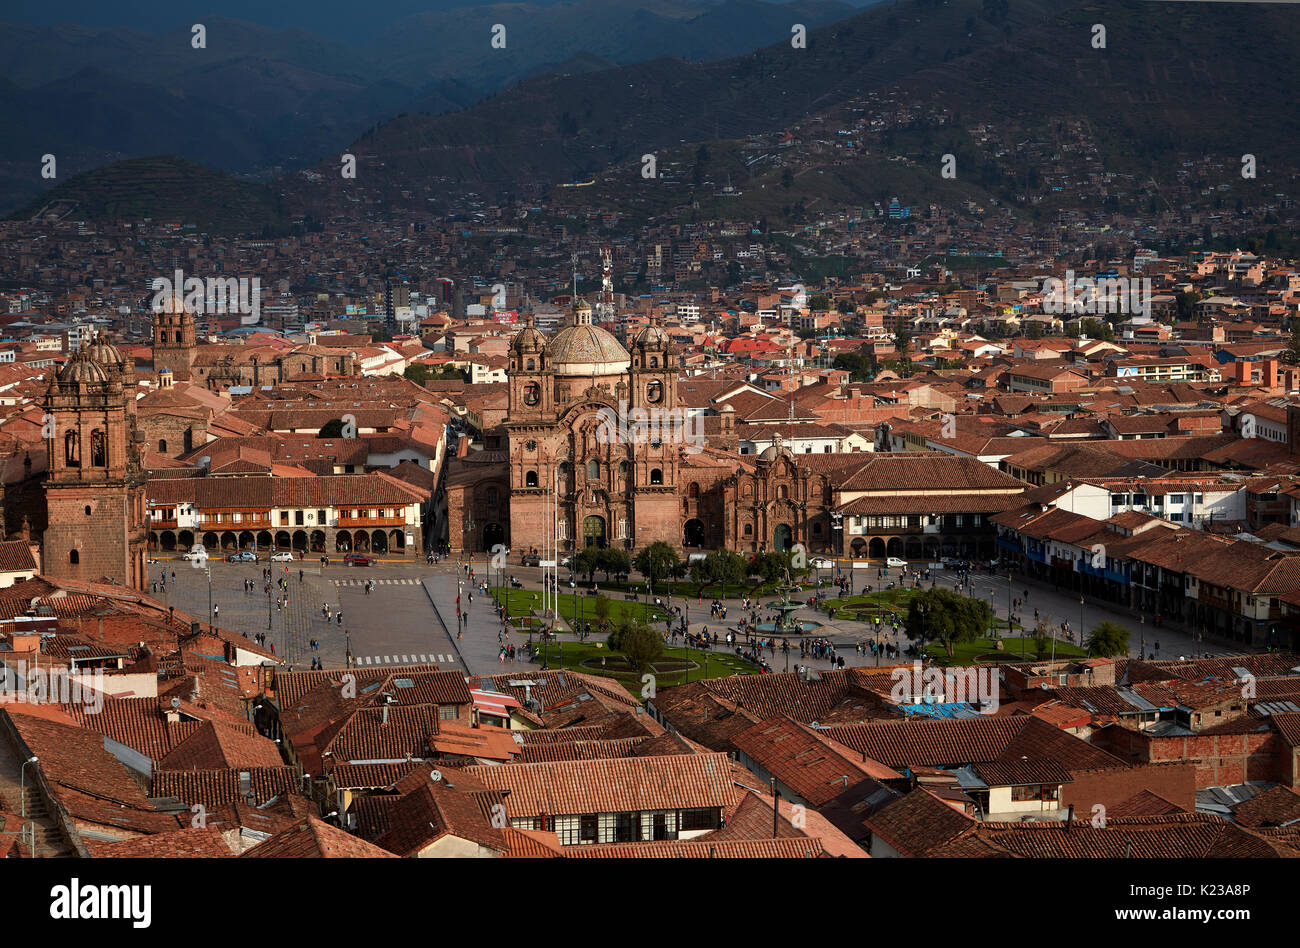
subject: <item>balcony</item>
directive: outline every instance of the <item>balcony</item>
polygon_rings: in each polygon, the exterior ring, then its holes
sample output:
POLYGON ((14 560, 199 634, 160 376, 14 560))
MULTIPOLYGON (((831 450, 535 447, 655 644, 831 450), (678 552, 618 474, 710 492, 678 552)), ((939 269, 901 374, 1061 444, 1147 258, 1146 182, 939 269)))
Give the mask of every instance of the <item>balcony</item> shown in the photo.
POLYGON ((365 517, 338 519, 337 526, 342 529, 348 529, 378 527, 401 527, 406 526, 406 519, 402 516, 396 517, 365 517))

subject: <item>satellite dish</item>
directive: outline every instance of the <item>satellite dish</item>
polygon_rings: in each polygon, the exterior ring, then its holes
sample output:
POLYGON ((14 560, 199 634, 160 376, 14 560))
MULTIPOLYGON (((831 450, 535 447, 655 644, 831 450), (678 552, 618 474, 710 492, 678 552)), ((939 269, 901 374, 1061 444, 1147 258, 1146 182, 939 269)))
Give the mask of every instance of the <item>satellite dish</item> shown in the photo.
POLYGON ((430 777, 433 782, 438 782, 442 780, 442 775, 439 770, 434 769, 430 773, 430 777))
POLYGON ((171 705, 174 709, 178 709, 182 703, 179 698, 174 697, 171 701, 171 705))

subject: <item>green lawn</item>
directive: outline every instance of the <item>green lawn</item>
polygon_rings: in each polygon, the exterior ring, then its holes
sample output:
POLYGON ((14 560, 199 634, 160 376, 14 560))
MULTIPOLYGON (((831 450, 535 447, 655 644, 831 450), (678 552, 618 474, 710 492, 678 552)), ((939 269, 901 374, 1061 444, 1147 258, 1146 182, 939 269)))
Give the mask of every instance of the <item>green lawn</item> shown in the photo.
MULTIPOLYGON (((622 664, 621 656, 605 647, 604 643, 590 641, 577 642, 569 634, 563 634, 538 651, 550 669, 569 669, 611 678, 624 685, 631 694, 639 698, 643 687, 641 673, 621 668, 610 667, 610 663, 622 664)), ((738 674, 754 674, 757 667, 725 652, 705 652, 665 646, 662 665, 654 670, 656 689, 706 678, 727 677, 738 674)))
POLYGON ((883 614, 893 611, 902 616, 906 613, 911 599, 924 590, 896 587, 892 589, 828 600, 822 604, 823 609, 829 608, 834 619, 860 619, 860 612, 865 622, 879 612, 883 614))
MULTIPOLYGON (((637 602, 625 600, 618 593, 605 597, 610 604, 609 621, 616 625, 631 617, 645 621, 648 613, 650 623, 662 623, 667 616, 666 612, 651 605, 648 612, 644 600, 637 602)), ((570 623, 579 617, 590 622, 596 621, 595 602, 597 597, 586 596, 579 589, 576 606, 574 592, 561 585, 561 591, 557 603, 561 617, 570 623)), ((527 616, 542 608, 542 593, 537 590, 504 589, 500 587, 493 587, 493 591, 500 595, 505 595, 508 615, 513 618, 527 616)))
MULTIPOLYGON (((1049 660, 1052 656, 1052 646, 1049 638, 1047 650, 1038 654, 1033 640, 1018 637, 1001 639, 1004 647, 999 651, 996 646, 997 640, 986 637, 956 646, 953 657, 949 658, 944 648, 936 643, 930 643, 930 652, 938 664, 955 666, 994 662, 1010 662, 1049 660), (1020 654, 1023 642, 1024 657, 1020 654)), ((1058 638, 1055 649, 1057 659, 1087 656, 1086 650, 1058 638)))

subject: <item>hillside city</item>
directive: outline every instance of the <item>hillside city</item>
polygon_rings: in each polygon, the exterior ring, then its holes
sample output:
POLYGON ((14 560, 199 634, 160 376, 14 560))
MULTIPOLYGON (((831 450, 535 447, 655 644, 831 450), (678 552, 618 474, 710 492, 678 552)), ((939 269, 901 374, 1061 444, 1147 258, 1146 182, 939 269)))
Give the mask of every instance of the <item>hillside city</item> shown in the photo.
POLYGON ((1300 852, 1300 365, 1300 271, 1264 248, 1165 255, 1116 234, 1070 258, 1053 240, 1027 237, 998 254, 932 253, 956 236, 943 213, 892 203, 820 230, 769 234, 750 222, 655 227, 618 243, 556 221, 506 225, 501 207, 422 229, 374 226, 369 265, 343 229, 272 240, 215 238, 178 225, 5 221, 0 251, 13 280, 0 296, 5 538, 0 545, 0 656, 6 668, 0 747, 0 816, 12 856, 976 857, 1290 857, 1300 852), (864 246, 910 218, 916 225, 867 267, 800 283, 794 260, 864 246))
MULTIPOLYGON (((1079 871, 1070 918, 1249 921, 1254 905, 1285 907, 1276 878, 1244 860, 1300 857, 1300 148, 1293 65, 1298 22, 1286 4, 999 0, 389 0, 354 8, 329 1, 202 5, 67 1, 0 16, 0 455, 0 856, 23 861, 17 903, 55 921, 105 918, 192 932, 203 875, 85 859, 733 859, 767 870, 774 859, 1039 859, 1079 871)), ((406 894, 376 863, 346 878, 295 862, 250 909, 257 921, 339 928, 406 894)), ((795 897, 839 897, 869 877, 803 862, 795 897)), ((546 911, 570 895, 568 876, 515 895, 546 911)), ((948 893, 928 879, 907 888, 920 905, 948 893)), ((454 881, 501 905, 499 881, 454 881)), ((592 904, 630 905, 598 877, 592 904)), ((253 890, 232 872, 214 892, 253 890)))

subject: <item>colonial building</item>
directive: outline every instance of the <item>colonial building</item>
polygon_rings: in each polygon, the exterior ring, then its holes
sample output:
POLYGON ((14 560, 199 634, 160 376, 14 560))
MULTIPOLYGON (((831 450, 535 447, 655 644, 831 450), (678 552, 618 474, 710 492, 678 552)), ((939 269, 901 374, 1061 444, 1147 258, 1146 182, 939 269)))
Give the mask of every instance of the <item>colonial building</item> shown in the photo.
POLYGON ((145 506, 141 450, 134 409, 135 370, 121 351, 101 335, 70 358, 51 378, 44 399, 44 457, 33 449, 24 456, 21 474, 7 475, 4 490, 5 525, 10 537, 40 544, 41 572, 50 578, 92 582, 108 581, 137 588, 145 587, 145 506))
POLYGON ((449 464, 446 486, 450 547, 457 551, 489 551, 499 542, 515 550, 556 547, 563 554, 591 544, 636 549, 661 539, 684 549, 728 549, 755 553, 803 545, 808 551, 855 557, 992 556, 994 533, 987 516, 1018 504, 1025 484, 970 457, 861 452, 793 453, 784 443, 785 424, 770 424, 770 445, 757 455, 737 454, 735 412, 724 402, 701 427, 711 435, 706 445, 679 402, 675 345, 657 324, 645 328, 625 350, 610 333, 592 324, 590 307, 580 301, 566 326, 549 339, 529 322, 512 341, 509 358, 509 406, 500 428, 484 432, 484 443, 506 448, 464 453, 449 464), (611 419, 623 427, 611 438, 611 419))
POLYGON ((529 321, 511 343, 509 358, 509 406, 503 426, 506 451, 481 452, 478 457, 454 459, 448 477, 449 542, 453 549, 490 550, 497 542, 517 547, 542 546, 546 537, 556 536, 561 551, 586 545, 618 545, 628 549, 680 534, 678 470, 682 453, 680 441, 653 423, 646 437, 628 436, 618 428, 630 417, 681 419, 677 403, 677 365, 674 345, 662 328, 652 325, 638 334, 629 353, 609 332, 592 323, 590 305, 579 300, 566 326, 549 339, 529 321))
POLYGON ((415 555, 423 548, 422 506, 429 497, 426 491, 379 471, 370 474, 304 477, 240 476, 227 477, 213 476, 151 479, 148 483, 151 547, 164 550, 187 549, 198 542, 214 552, 281 550, 308 553, 391 553, 415 555))
POLYGON ((194 316, 177 297, 173 298, 153 316, 153 353, 155 370, 170 373, 175 380, 192 381, 218 390, 234 386, 254 386, 273 385, 293 378, 347 376, 360 375, 360 368, 352 350, 332 350, 313 344, 298 346, 286 344, 279 347, 220 344, 198 345, 194 316))

